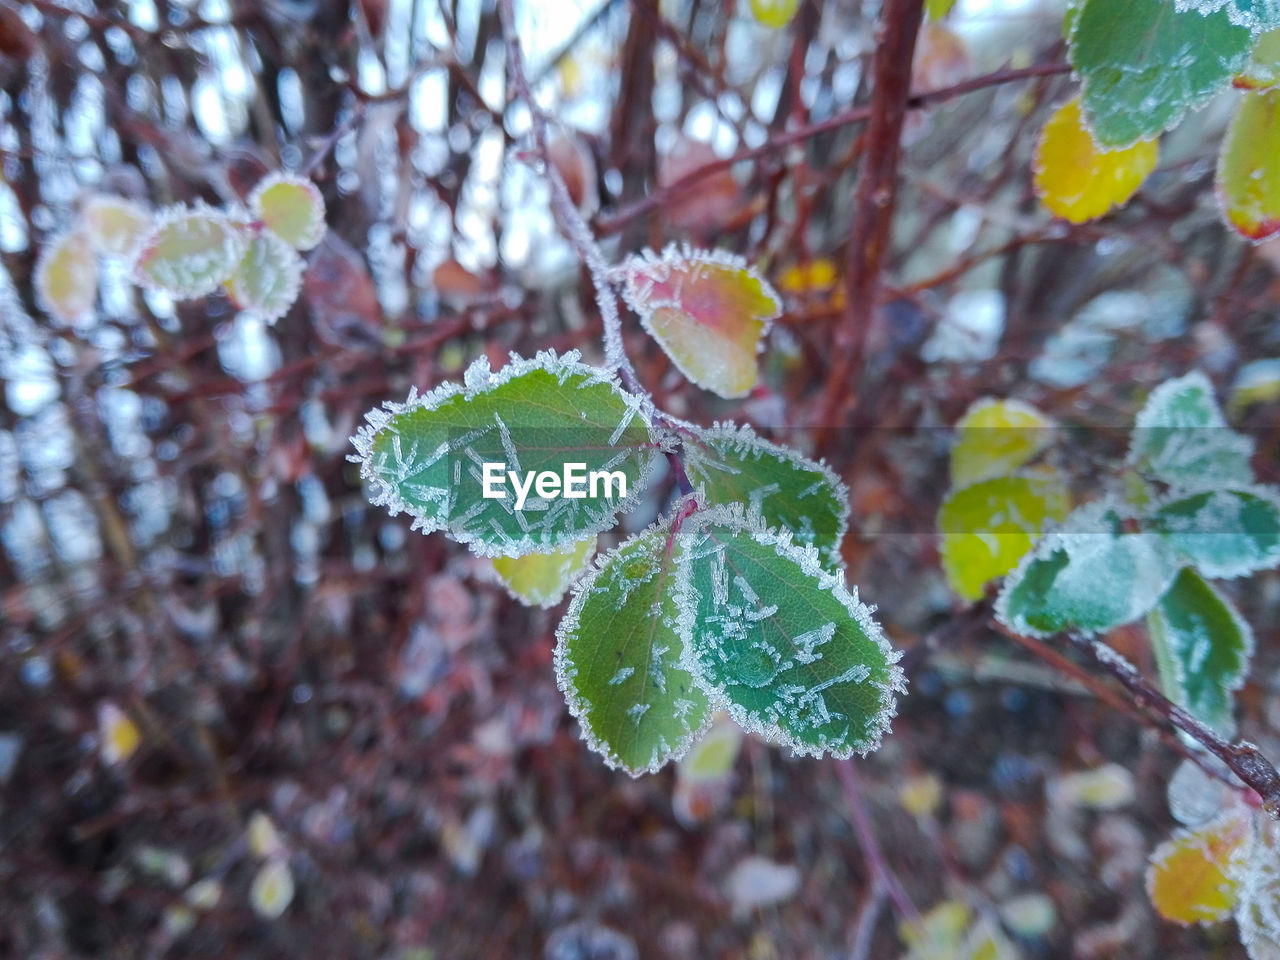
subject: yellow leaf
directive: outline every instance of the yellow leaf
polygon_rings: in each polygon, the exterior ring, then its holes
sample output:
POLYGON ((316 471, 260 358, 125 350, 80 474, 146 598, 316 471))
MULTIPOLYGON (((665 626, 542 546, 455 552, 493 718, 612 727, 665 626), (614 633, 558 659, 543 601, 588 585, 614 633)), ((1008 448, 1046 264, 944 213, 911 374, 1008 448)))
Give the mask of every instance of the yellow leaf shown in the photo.
POLYGON ((941 19, 946 16, 955 5, 956 0, 926 0, 926 11, 930 20, 936 21, 941 19))
POLYGON ((1183 924, 1216 922, 1228 918, 1235 903, 1237 883, 1228 870, 1231 857, 1249 835, 1249 824, 1246 813, 1236 810, 1193 830, 1179 830, 1152 853, 1146 879, 1148 892, 1155 908, 1166 919, 1183 924))
POLYGON ((589 562, 595 550, 596 541, 593 537, 573 544, 563 550, 541 554, 529 554, 517 557, 494 557, 493 562, 494 569, 504 584, 516 599, 529 606, 550 607, 559 602, 570 584, 589 562))
POLYGON ((1037 143, 1034 160, 1034 182, 1036 193, 1047 208, 1056 215, 1073 223, 1081 223, 1101 216, 1130 199, 1155 167, 1158 157, 1158 146, 1155 140, 1139 141, 1129 148, 1106 151, 1097 145, 1084 122, 1078 97, 1061 106, 1046 124, 1037 143))
POLYGON ((973 403, 956 424, 956 443, 951 452, 951 473, 953 486, 958 488, 986 479, 1008 475, 1028 462, 1049 446, 1052 440, 1053 421, 1033 407, 1015 400, 1001 400, 987 397, 973 403))
POLYGON ((281 857, 265 862, 255 875, 251 888, 251 905, 257 914, 267 919, 275 919, 282 915, 292 901, 295 890, 294 880, 288 862, 281 857))
POLYGON ((43 248, 35 266, 34 283, 41 307, 58 320, 71 324, 84 324, 93 320, 98 284, 98 269, 89 240, 82 231, 73 231, 59 236, 43 248))
POLYGON ((1246 93, 1240 101, 1222 144, 1217 166, 1216 183, 1218 200, 1227 221, 1242 236, 1258 242, 1280 232, 1280 88, 1266 91, 1246 93))
POLYGON ((931 773, 910 778, 899 787, 898 794, 899 803, 909 813, 917 817, 932 815, 939 807, 943 798, 943 787, 941 781, 931 773))
POLYGON ((141 735, 136 725, 128 715, 111 703, 105 703, 99 706, 98 718, 102 757, 107 764, 116 765, 124 762, 136 751, 141 741, 141 735))
POLYGON ((952 491, 939 510, 938 527, 943 537, 941 549, 942 564, 949 583, 960 596, 968 600, 981 599, 986 583, 1010 572, 1031 548, 1048 519, 1063 520, 1069 511, 1070 505, 1065 485, 1057 474, 998 477, 952 491))
POLYGON ((757 21, 763 25, 771 28, 778 29, 785 27, 794 16, 799 6, 799 0, 750 0, 750 6, 753 14, 757 21))

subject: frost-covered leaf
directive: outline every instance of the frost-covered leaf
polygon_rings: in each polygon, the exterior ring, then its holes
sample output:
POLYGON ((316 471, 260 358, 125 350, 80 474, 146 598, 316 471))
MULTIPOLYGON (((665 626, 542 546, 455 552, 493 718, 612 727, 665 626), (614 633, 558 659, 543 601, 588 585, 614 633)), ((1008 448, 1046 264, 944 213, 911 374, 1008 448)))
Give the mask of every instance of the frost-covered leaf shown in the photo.
POLYGON ((1229 916, 1236 900, 1237 884, 1230 868, 1232 857, 1249 836, 1249 821, 1239 810, 1233 811, 1193 830, 1179 830, 1152 852, 1146 878, 1147 891, 1155 908, 1165 919, 1184 924, 1217 922, 1229 916))
POLYGON ((1259 815, 1253 819, 1249 836, 1239 848, 1231 866, 1231 874, 1237 881, 1237 893, 1234 913, 1239 929, 1241 941, 1252 960, 1274 960, 1280 956, 1280 826, 1259 815))
POLYGON ((310 180, 289 174, 277 173, 269 176, 259 183, 250 196, 249 205, 252 214, 283 240, 298 250, 310 250, 320 242, 326 230, 324 201, 320 191, 310 180))
POLYGON ((749 428, 727 424, 708 429, 690 428, 691 435, 683 443, 685 469, 703 505, 742 503, 761 514, 767 527, 788 529, 798 544, 815 546, 828 569, 835 570, 843 566, 839 549, 848 525, 849 499, 846 485, 823 463, 812 461, 787 448, 761 439, 749 428))
POLYGON ((164 292, 178 299, 196 298, 210 294, 229 278, 239 264, 244 253, 247 239, 241 227, 221 212, 206 207, 188 208, 181 206, 164 211, 140 243, 134 269, 138 284, 164 292))
POLYGON ((895 653, 867 608, 846 590, 842 579, 825 571, 816 550, 794 546, 786 536, 767 531, 758 516, 745 517, 740 505, 702 511, 685 521, 678 538, 676 593, 686 666, 708 695, 723 702, 731 717, 746 729, 791 747, 797 754, 845 756, 875 750, 896 709, 896 693, 904 688, 895 653))
POLYGON ((1241 236, 1258 242, 1280 233, 1280 89, 1246 93, 1241 98, 1219 151, 1216 176, 1216 192, 1224 218, 1241 236))
POLYGON ((557 680, 573 715, 579 719, 588 745, 603 756, 609 766, 624 769, 634 776, 660 769, 668 760, 681 758, 710 722, 709 701, 682 664, 684 645, 675 629, 677 614, 671 521, 644 530, 598 560, 593 571, 575 587, 573 598, 557 632, 555 659, 557 680))
POLYGON ((1125 506, 1100 499, 1076 510, 1067 518, 1062 529, 1046 536, 1006 579, 996 603, 997 617, 1009 628, 1023 634, 1046 635, 1067 629, 1101 632, 1134 620, 1149 611, 1162 596, 1178 570, 1178 561, 1166 538, 1151 533, 1127 532, 1126 525, 1133 520, 1125 506))
POLYGON ((228 283, 228 290, 238 306, 257 315, 266 321, 272 322, 285 315, 296 299, 300 290, 304 264, 294 248, 270 231, 262 230, 250 239, 243 257, 228 283))
POLYGON ((1083 0, 1070 36, 1069 58, 1082 83, 1082 100, 1085 116, 1097 142, 1104 147, 1126 147, 1175 126, 1187 111, 1200 106, 1246 64, 1253 39, 1249 29, 1233 23, 1225 9, 1205 16, 1191 11, 1179 12, 1169 0, 1083 0))
POLYGON ((1034 160, 1034 183, 1036 194, 1052 213, 1072 223, 1084 223, 1128 202, 1155 167, 1158 159, 1158 143, 1154 140, 1141 140, 1126 148, 1109 150, 1098 147, 1084 122, 1078 96, 1062 105, 1048 120, 1037 141, 1034 160))
POLYGON ((956 440, 951 452, 950 465, 952 484, 958 488, 986 479, 1006 476, 1031 460, 1049 446, 1053 438, 1054 423, 1036 408, 1016 400, 1004 400, 987 397, 974 402, 956 424, 956 440))
POLYGON ((1015 568, 1042 532, 1047 520, 1064 520, 1070 508, 1069 496, 1062 478, 1052 473, 994 478, 952 491, 939 509, 938 528, 942 536, 941 559, 949 584, 962 597, 968 600, 981 599, 987 582, 1004 575, 1015 568))
POLYGON ((104 256, 123 258, 131 257, 153 222, 150 211, 138 204, 118 196, 93 193, 86 199, 81 212, 82 221, 91 244, 96 252, 104 256))
POLYGON ((1220 734, 1229 737, 1234 734, 1232 693, 1242 685, 1253 647, 1252 631, 1231 604, 1196 572, 1190 568, 1182 570, 1148 617, 1149 631, 1166 694, 1220 734))
POLYGON ((1216 483, 1250 483, 1253 477, 1250 461, 1253 451, 1253 440, 1229 429, 1214 396, 1212 383, 1199 371, 1163 383, 1153 391, 1137 417, 1126 462, 1173 487, 1205 485, 1216 483))
POLYGON ((104 762, 110 765, 117 765, 127 760, 135 753, 141 742, 141 735, 137 726, 127 714, 113 703, 107 702, 100 705, 98 711, 98 722, 101 754, 104 762))
POLYGON ((767 27, 778 29, 787 26, 794 16, 799 6, 799 0, 750 0, 750 7, 753 15, 758 22, 767 27))
POLYGON ((621 268, 624 298, 678 368, 690 381, 725 398, 741 397, 750 391, 757 381, 757 355, 763 335, 781 310, 781 300, 766 281, 741 258, 719 251, 706 251, 671 245, 659 256, 647 250, 643 255, 630 257, 621 268))
POLYGON ((659 455, 641 399, 622 390, 612 375, 581 363, 576 351, 560 357, 546 351, 529 360, 516 357, 494 374, 482 356, 466 371, 463 386, 448 382, 422 397, 413 392, 405 404, 389 403, 365 416, 368 422, 353 439, 373 503, 414 516, 414 528, 427 532, 443 530, 482 556, 512 556, 560 549, 615 525, 617 513, 628 511, 639 501, 659 455), (491 475, 486 498, 485 464, 491 475), (564 486, 574 495, 561 496, 564 486))
POLYGON ((1205 17, 1220 11, 1225 12, 1231 22, 1244 27, 1255 33, 1272 30, 1280 26, 1280 0, 1175 0, 1175 6, 1180 11, 1193 11, 1205 17))
POLYGON ((71 231, 57 236, 43 248, 35 266, 34 284, 40 306, 53 317, 65 323, 76 325, 88 323, 94 318, 98 287, 98 268, 88 239, 82 231, 71 231))
POLYGON ((1260 90, 1268 89, 1280 85, 1280 30, 1271 30, 1256 39, 1249 62, 1239 75, 1233 77, 1233 85, 1241 89, 1260 90))
POLYGON ((1163 534, 1182 560, 1197 567, 1201 573, 1212 578, 1232 578, 1280 564, 1280 499, 1273 488, 1259 486, 1204 490, 1188 495, 1174 495, 1152 512, 1144 528, 1163 534))
POLYGON ((264 863, 256 873, 252 882, 250 900, 254 912, 266 919, 277 919, 282 915, 292 901, 295 891, 294 879, 287 860, 281 857, 271 859, 264 863))
POLYGON ((494 557, 493 562, 494 569, 511 594, 525 605, 547 608, 559 603, 569 586, 589 562, 595 551, 595 536, 556 551, 530 554, 517 557, 494 557))

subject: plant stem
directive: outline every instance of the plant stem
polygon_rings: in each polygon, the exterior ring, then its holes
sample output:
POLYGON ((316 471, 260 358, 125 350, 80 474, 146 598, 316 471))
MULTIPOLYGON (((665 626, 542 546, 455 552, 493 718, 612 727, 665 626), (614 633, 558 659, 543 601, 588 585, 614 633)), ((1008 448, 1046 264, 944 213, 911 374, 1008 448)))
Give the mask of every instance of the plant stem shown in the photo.
POLYGON ((508 71, 517 96, 524 101, 530 113, 534 148, 550 190, 551 208, 560 228, 577 254, 590 272, 602 321, 606 361, 618 374, 625 387, 647 397, 625 352, 616 297, 609 277, 609 265, 587 223, 573 202, 563 178, 551 162, 548 147, 548 119, 537 105, 525 72, 523 57, 515 27, 513 0, 499 0, 498 5, 505 41, 508 71))
POLYGON ((852 824, 860 846, 871 872, 872 887, 880 887, 890 898, 901 915, 912 922, 919 921, 919 912, 903 888, 898 877, 889 865, 878 842, 862 796, 860 782, 852 760, 836 762, 835 766, 849 810, 852 824))

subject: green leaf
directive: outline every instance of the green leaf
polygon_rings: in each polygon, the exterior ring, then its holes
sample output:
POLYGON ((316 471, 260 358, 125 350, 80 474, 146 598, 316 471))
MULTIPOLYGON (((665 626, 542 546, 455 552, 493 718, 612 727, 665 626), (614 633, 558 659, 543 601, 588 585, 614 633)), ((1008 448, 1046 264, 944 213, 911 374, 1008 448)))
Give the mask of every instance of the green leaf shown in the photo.
POLYGON ((412 392, 406 404, 389 403, 365 416, 368 422, 353 439, 363 478, 369 481, 371 502, 414 517, 414 528, 427 532, 441 529, 482 556, 512 556, 557 550, 615 525, 617 513, 629 511, 639 500, 660 455, 641 399, 625 392, 608 372, 582 364, 576 351, 561 357, 547 351, 528 361, 513 355, 510 364, 493 374, 481 356, 465 373, 463 386, 448 382, 423 397, 412 392), (562 478, 567 464, 581 465, 572 479, 576 497, 554 496, 549 483, 544 496, 528 484, 542 471, 562 478), (483 470, 486 463, 495 464, 495 474, 514 471, 527 496, 522 500, 510 480, 489 486, 495 497, 484 497, 483 470), (592 487, 583 483, 583 472, 617 474, 592 487))
POLYGON ((548 553, 535 553, 517 557, 495 557, 492 562, 495 571, 512 596, 526 605, 547 608, 557 604, 573 581, 590 561, 595 552, 596 538, 591 537, 563 549, 548 553))
POLYGON ((1254 33, 1270 30, 1280 27, 1280 0, 1176 0, 1176 6, 1179 11, 1191 10, 1205 17, 1223 11, 1232 23, 1245 27, 1254 33))
POLYGON ((1280 233, 1280 89, 1247 93, 1241 98, 1219 151, 1216 176, 1216 193, 1224 218, 1239 234, 1252 241, 1261 241, 1280 233))
POLYGON ((727 424, 708 429, 688 427, 692 435, 683 441, 684 465, 702 505, 728 505, 739 502, 760 513, 768 527, 788 529, 797 543, 816 547, 827 569, 836 570, 844 567, 839 548, 847 529, 849 510, 848 487, 823 463, 810 460, 790 449, 758 438, 750 428, 727 424))
POLYGON ((795 547, 786 536, 766 530, 758 515, 745 515, 740 505, 702 511, 686 520, 678 536, 676 599, 680 612, 678 630, 685 644, 686 665, 700 687, 747 730, 788 746, 801 755, 846 757, 875 750, 896 711, 896 694, 905 688, 898 658, 866 607, 847 591, 842 579, 826 572, 815 549, 795 547))
POLYGON ((1182 570, 1148 617, 1148 626, 1166 694, 1221 735, 1231 737, 1236 732, 1232 709, 1232 693, 1242 685, 1253 648, 1251 629, 1228 601, 1196 572, 1190 568, 1182 570))
POLYGON ((980 599, 988 582, 1009 573, 1032 547, 1048 520, 1063 520, 1071 507, 1064 482, 1056 473, 993 478, 951 492, 938 512, 938 529, 943 536, 941 559, 949 583, 958 595, 968 600, 980 599))
POLYGON ((320 242, 326 230, 324 201, 319 189, 309 180, 288 174, 276 173, 262 180, 248 199, 252 214, 280 238, 298 250, 310 250, 320 242))
POLYGON ((1083 107, 1098 144, 1105 147, 1126 147, 1142 139, 1148 139, 1177 124, 1187 111, 1199 107, 1246 64, 1252 43, 1251 30, 1233 23, 1225 9, 1203 16, 1193 11, 1179 12, 1170 0, 1084 0, 1070 36, 1069 58, 1082 83, 1083 107))
POLYGON ((270 231, 263 230, 250 239, 244 256, 227 284, 229 292, 237 305, 269 322, 273 322, 286 314, 300 292, 304 265, 296 251, 288 244, 270 231))
POLYGON ((68 324, 83 325, 92 322, 95 316, 98 286, 98 268, 89 240, 83 232, 71 231, 57 236, 41 250, 34 272, 34 283, 39 305, 54 318, 68 324))
POLYGON ((1150 515, 1145 528, 1163 534, 1182 561, 1193 565, 1206 576, 1213 578, 1233 578, 1280 564, 1280 501, 1274 488, 1257 486, 1204 490, 1189 495, 1179 494, 1168 499, 1150 515))
POLYGON ((1153 391, 1137 418, 1126 462, 1173 487, 1205 485, 1216 483, 1250 483, 1254 477, 1249 463, 1253 452, 1253 440, 1229 429, 1214 396, 1212 385, 1204 374, 1197 371, 1162 384, 1153 391))
POLYGON ((984 397, 974 402, 956 424, 956 441, 951 453, 950 465, 953 486, 959 487, 991 478, 1007 476, 1037 456, 1052 443, 1054 423, 1034 407, 1019 401, 984 397))
POLYGON ((725 398, 744 397, 757 382, 757 356, 763 336, 781 311, 781 298, 763 278, 740 257, 720 251, 700 250, 672 245, 659 256, 650 251, 628 258, 618 271, 624 283, 623 297, 677 367, 692 382, 725 398))
POLYGON ((573 715, 580 721, 587 744, 612 767, 624 769, 633 776, 658 770, 669 760, 681 758, 711 722, 708 699, 682 665, 684 645, 676 631, 675 574, 670 519, 635 536, 597 560, 595 569, 576 586, 570 606, 558 629, 555 662, 558 683, 573 715))
POLYGON ((164 292, 178 299, 198 298, 213 292, 229 278, 241 261, 247 242, 244 231, 223 213, 206 207, 188 208, 180 205, 162 213, 151 230, 141 242, 134 267, 136 280, 141 285, 164 292))
POLYGON ((1165 538, 1153 534, 1128 532, 1126 527, 1133 519, 1124 505, 1100 499, 1073 511, 1061 530, 1046 536, 1006 579, 996 603, 996 614, 1002 623, 1020 633, 1043 636, 1064 630, 1104 631, 1139 618, 1157 603, 1178 571, 1177 558, 1165 538))

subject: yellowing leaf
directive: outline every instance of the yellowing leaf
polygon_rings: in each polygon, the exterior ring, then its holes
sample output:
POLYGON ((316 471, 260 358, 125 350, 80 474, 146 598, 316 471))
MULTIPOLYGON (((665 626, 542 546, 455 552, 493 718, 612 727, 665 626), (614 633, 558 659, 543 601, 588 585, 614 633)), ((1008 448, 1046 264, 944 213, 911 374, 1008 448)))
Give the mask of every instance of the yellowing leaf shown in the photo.
POLYGON ((967 600, 981 599, 986 583, 1010 572, 1029 551, 1048 519, 1063 520, 1069 511, 1068 495, 1061 478, 1051 473, 1043 475, 996 477, 953 491, 944 502, 939 512, 938 527, 943 539, 941 550, 943 569, 953 590, 967 600))
POLYGON ((280 238, 299 250, 309 250, 315 247, 323 237, 326 229, 324 218, 325 208, 323 199, 317 187, 307 179, 286 174, 274 174, 264 179, 254 190, 249 199, 251 212, 280 238))
POLYGON ((943 786, 939 778, 931 773, 928 773, 906 779, 898 789, 898 800, 903 809, 914 816, 921 817, 932 815, 941 804, 943 797, 943 786))
POLYGON ((836 265, 832 259, 826 257, 810 261, 796 263, 784 268, 778 278, 778 287, 785 293, 800 296, 816 293, 820 294, 829 292, 835 285, 838 277, 836 265))
POLYGON ((515 598, 526 605, 547 608, 558 603, 569 586, 594 555, 596 542, 595 537, 576 542, 563 549, 549 553, 529 554, 517 557, 494 557, 493 562, 494 569, 504 584, 515 598))
POLYGON ((36 265, 34 279, 37 296, 42 308, 55 318, 69 324, 84 324, 93 320, 97 293, 98 277, 97 264, 88 240, 82 232, 74 231, 58 236, 42 250, 36 265))
POLYGON ((946 16, 955 5, 956 0, 926 0, 926 12, 930 20, 939 20, 946 16))
POLYGON ((258 915, 267 919, 275 919, 281 916, 292 900, 295 892, 294 880, 287 860, 280 858, 267 860, 257 872, 251 885, 251 906, 258 915))
POLYGON ((102 703, 98 710, 98 723, 102 758, 108 765, 116 765, 124 762, 135 753, 141 741, 141 735, 136 725, 128 715, 112 703, 102 703))
POLYGON ((1233 78, 1233 85, 1241 89, 1262 90, 1280 85, 1280 30, 1273 30, 1258 37, 1255 42, 1250 61, 1244 70, 1233 78))
POLYGON ((1069 101, 1057 110, 1046 124, 1037 143, 1034 160, 1034 184, 1037 195, 1051 212, 1073 223, 1081 223, 1101 216, 1128 201, 1155 167, 1158 157, 1158 146, 1155 140, 1141 140, 1125 149, 1105 150, 1098 146, 1084 123, 1078 98, 1069 101))
POLYGON ((785 27, 794 16, 799 6, 799 0, 750 0, 751 10, 756 20, 763 25, 772 28, 779 29, 785 27))
POLYGON ((131 257, 151 225, 151 213, 141 205, 117 196, 94 194, 86 199, 81 214, 88 238, 95 251, 104 256, 125 258, 131 257))
POLYGON ((261 811, 255 811, 250 817, 248 822, 247 837, 250 851, 255 857, 268 858, 280 855, 285 848, 273 823, 269 816, 261 811))
POLYGON ((1235 230, 1248 239, 1259 241, 1280 232, 1280 89, 1245 94, 1241 100, 1223 141, 1219 155, 1216 180, 1219 203, 1226 220, 1235 230))
POLYGON ((757 381, 757 355, 762 337, 781 310, 781 300, 767 282, 740 258, 720 252, 670 246, 660 257, 650 252, 629 258, 620 270, 625 281, 623 297, 683 374, 693 382, 725 398, 742 397, 750 391, 757 381))
POLYGON ((719 713, 707 734, 691 748, 688 754, 680 760, 677 766, 677 778, 685 780, 703 780, 724 778, 730 774, 740 750, 743 737, 743 731, 723 713, 719 713))
POLYGON ((1028 462, 1049 446, 1052 440, 1053 421, 1033 407, 1018 401, 982 398, 971 405, 956 425, 956 443, 951 452, 951 473, 953 486, 959 488, 981 480, 1008 475, 1028 462))
POLYGON ((1146 879, 1148 892, 1155 908, 1166 919, 1183 924, 1217 922, 1229 916, 1235 902, 1237 883, 1229 868, 1232 856, 1249 835, 1248 818, 1239 811, 1233 811, 1194 830, 1180 830, 1153 851, 1146 879))
POLYGON ((913 960, 938 960, 954 958, 959 954, 962 938, 969 925, 972 911, 964 902, 951 900, 940 903, 932 908, 913 923, 903 920, 899 928, 899 935, 910 951, 908 955, 913 960))

